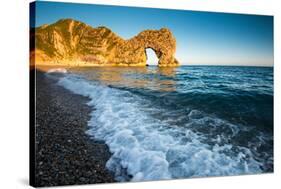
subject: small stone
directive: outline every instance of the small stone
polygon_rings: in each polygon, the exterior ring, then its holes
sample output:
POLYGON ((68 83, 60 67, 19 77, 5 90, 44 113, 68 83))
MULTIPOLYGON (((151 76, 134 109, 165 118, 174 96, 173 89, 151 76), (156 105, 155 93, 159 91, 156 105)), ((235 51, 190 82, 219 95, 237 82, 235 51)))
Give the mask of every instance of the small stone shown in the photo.
POLYGON ((82 176, 79 180, 82 182, 85 182, 87 180, 83 177, 82 176))

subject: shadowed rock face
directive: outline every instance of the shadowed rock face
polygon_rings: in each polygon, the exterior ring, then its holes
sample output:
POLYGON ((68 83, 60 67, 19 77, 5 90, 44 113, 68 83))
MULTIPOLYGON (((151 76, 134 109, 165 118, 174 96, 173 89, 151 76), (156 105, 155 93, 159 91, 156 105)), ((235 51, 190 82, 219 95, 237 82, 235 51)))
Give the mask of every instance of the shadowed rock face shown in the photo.
POLYGON ((35 47, 31 51, 31 62, 42 65, 60 65, 83 66, 145 66, 147 59, 145 49, 150 48, 154 50, 159 60, 158 65, 163 67, 168 66, 176 66, 179 64, 174 56, 176 48, 176 41, 169 29, 165 28, 158 30, 144 30, 136 36, 128 40, 124 40, 109 29, 105 27, 100 27, 94 28, 84 23, 68 19, 64 19, 50 25, 44 25, 35 29, 35 33, 31 33, 31 40, 35 40, 35 47))

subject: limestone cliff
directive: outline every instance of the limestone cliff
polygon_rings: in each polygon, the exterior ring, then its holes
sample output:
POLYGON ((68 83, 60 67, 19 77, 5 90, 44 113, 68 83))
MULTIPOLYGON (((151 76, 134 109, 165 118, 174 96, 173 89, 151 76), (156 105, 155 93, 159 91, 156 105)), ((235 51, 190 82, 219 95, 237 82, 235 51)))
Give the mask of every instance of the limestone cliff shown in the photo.
POLYGON ((42 65, 59 65, 84 66, 101 66, 106 65, 113 66, 117 65, 124 66, 145 66, 147 59, 145 48, 150 48, 154 50, 159 60, 158 65, 161 66, 176 66, 179 64, 174 56, 176 48, 176 41, 169 29, 165 28, 158 30, 147 30, 143 31, 136 36, 128 40, 124 40, 109 29, 105 27, 100 27, 94 28, 81 22, 70 19, 62 19, 51 25, 43 25, 35 29, 35 30, 31 35, 31 40, 35 40, 35 44, 31 51, 31 62, 42 65))

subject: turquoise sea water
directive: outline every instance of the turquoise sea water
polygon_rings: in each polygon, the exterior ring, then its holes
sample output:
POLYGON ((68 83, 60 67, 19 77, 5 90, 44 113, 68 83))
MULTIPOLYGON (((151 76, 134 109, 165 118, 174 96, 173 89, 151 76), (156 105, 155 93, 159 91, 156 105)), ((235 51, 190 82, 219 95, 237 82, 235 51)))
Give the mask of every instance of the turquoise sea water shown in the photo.
POLYGON ((107 167, 115 173, 116 179, 121 181, 128 180, 132 181, 198 177, 207 176, 217 176, 273 172, 273 68, 265 67, 186 66, 175 68, 159 68, 155 66, 150 66, 145 68, 122 68, 118 67, 110 68, 96 68, 68 69, 59 79, 58 84, 73 92, 90 98, 88 105, 93 107, 88 132, 89 136, 105 141, 113 155, 107 163, 107 167))

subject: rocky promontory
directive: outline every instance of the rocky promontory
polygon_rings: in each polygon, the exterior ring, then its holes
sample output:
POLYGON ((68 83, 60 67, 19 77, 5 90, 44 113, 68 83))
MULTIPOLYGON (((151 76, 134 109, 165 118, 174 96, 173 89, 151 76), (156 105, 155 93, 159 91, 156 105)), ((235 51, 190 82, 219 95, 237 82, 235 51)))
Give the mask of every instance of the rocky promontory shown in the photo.
POLYGON ((147 57, 145 49, 150 48, 154 51, 159 60, 158 65, 163 67, 170 66, 177 66, 179 63, 174 56, 176 49, 176 41, 170 30, 166 28, 163 28, 159 30, 144 30, 134 37, 130 39, 126 40, 120 37, 106 27, 100 27, 94 28, 84 23, 70 19, 62 19, 53 24, 47 25, 43 25, 34 29, 31 33, 31 44, 34 43, 31 47, 31 63, 38 65, 55 65, 78 66, 146 66, 147 57))

